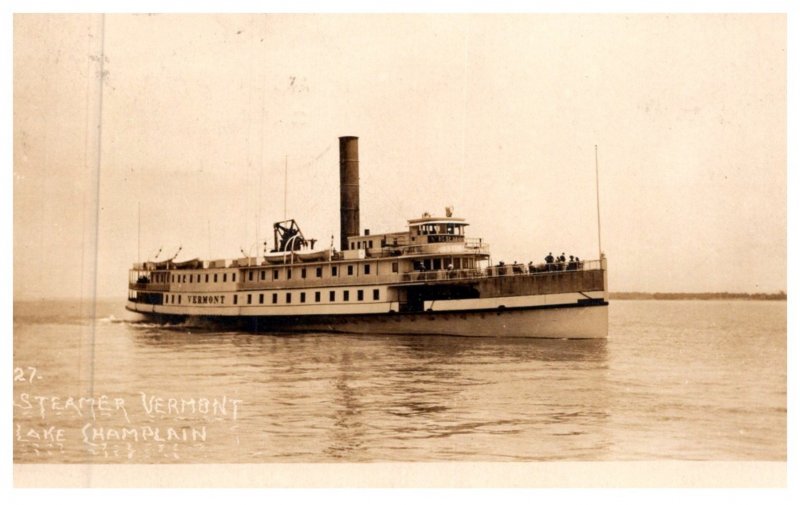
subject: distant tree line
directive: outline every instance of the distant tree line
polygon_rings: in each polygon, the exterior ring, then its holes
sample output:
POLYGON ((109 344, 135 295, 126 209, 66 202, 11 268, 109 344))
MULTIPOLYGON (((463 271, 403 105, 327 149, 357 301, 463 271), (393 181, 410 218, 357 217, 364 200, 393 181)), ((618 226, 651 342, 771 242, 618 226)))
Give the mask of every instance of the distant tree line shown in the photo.
POLYGON ((717 300, 724 299, 751 300, 787 300, 787 295, 783 290, 776 293, 740 293, 718 292, 686 293, 661 293, 639 292, 610 292, 610 299, 627 300, 717 300))

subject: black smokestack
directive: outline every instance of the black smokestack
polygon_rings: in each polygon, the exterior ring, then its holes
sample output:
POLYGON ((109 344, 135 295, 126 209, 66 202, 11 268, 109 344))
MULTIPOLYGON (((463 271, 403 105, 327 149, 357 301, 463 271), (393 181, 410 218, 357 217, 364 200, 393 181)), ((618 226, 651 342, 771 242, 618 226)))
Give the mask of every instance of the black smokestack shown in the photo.
POLYGON ((340 228, 341 250, 348 250, 348 237, 358 235, 360 230, 359 215, 359 171, 358 148, 358 137, 347 136, 339 138, 340 156, 340 228))

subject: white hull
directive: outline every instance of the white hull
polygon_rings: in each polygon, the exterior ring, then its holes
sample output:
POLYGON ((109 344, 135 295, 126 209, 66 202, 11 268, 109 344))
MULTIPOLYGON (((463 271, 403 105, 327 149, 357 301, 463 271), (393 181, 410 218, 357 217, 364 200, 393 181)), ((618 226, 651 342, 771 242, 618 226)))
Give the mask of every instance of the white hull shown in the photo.
POLYGON ((517 309, 494 311, 410 314, 398 314, 361 318, 344 318, 340 321, 317 322, 319 323, 297 321, 293 328, 303 331, 332 331, 350 333, 397 334, 408 335, 450 335, 480 337, 512 337, 574 339, 605 338, 608 333, 608 305, 595 305, 593 306, 526 309, 517 309))
MULTIPOLYGON (((306 331, 337 332, 363 334, 440 335, 451 335, 481 337, 515 337, 571 339, 605 338, 608 333, 608 304, 543 306, 526 308, 507 308, 491 310, 408 313, 264 317, 260 316, 224 316, 194 317, 225 325, 232 325, 258 332, 306 331)), ((147 313, 144 306, 138 305, 137 309, 155 318, 170 317, 156 312, 147 313)))

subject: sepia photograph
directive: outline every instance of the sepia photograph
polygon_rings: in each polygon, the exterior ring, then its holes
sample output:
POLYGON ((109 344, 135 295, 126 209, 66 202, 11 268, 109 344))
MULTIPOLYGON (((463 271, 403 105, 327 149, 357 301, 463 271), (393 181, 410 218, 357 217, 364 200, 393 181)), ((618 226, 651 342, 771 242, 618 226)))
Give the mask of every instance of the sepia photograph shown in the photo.
POLYGON ((17 487, 607 487, 787 487, 787 13, 215 13, 14 13, 13 21, 13 459, 17 487))

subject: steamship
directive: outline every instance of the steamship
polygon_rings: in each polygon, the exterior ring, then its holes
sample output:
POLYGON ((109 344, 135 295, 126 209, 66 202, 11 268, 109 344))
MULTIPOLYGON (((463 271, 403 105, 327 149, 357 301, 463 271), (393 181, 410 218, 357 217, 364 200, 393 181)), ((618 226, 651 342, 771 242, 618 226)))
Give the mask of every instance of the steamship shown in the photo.
POLYGON ((257 256, 228 260, 150 261, 134 264, 130 270, 127 309, 156 320, 174 322, 195 318, 260 332, 332 332, 417 335, 451 335, 490 337, 605 338, 608 333, 608 301, 606 259, 603 254, 597 260, 530 264, 491 264, 488 243, 465 235, 468 224, 448 207, 441 215, 424 214, 408 221, 404 231, 388 233, 360 233, 358 137, 340 137, 340 249, 314 249, 316 240, 306 239, 295 219, 274 223, 274 248, 257 256))

